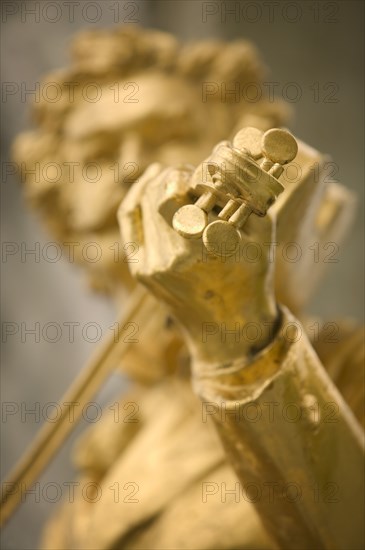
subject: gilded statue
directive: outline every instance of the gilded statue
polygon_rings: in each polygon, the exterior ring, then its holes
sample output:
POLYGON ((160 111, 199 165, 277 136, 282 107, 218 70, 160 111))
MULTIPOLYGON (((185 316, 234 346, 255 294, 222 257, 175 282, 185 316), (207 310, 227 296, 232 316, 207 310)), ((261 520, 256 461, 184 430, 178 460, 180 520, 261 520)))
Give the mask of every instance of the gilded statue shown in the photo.
MULTIPOLYGON (((170 34, 131 27, 80 33, 73 43, 71 67, 46 77, 44 84, 57 82, 65 99, 55 104, 45 100, 34 106, 36 129, 19 136, 14 145, 14 159, 25 167, 38 162, 42 168, 61 166, 61 179, 23 177, 25 194, 61 245, 71 241, 98 243, 104 253, 100 262, 89 264, 81 254, 77 259, 94 289, 112 296, 118 306, 120 326, 132 321, 138 326, 139 341, 130 344, 110 339, 67 395, 89 400, 115 367, 128 374, 134 385, 119 401, 120 410, 137 403, 133 422, 116 422, 115 410, 108 409, 102 419, 79 438, 73 457, 79 473, 74 501, 65 501, 45 528, 41 548, 126 549, 346 549, 363 548, 363 439, 362 330, 349 322, 338 322, 334 336, 308 316, 305 307, 326 272, 326 259, 344 239, 353 218, 355 198, 345 186, 326 177, 328 157, 289 133, 289 109, 263 96, 252 102, 234 100, 234 85, 261 84, 266 70, 254 45, 242 39, 230 43, 203 41, 181 46, 170 34), (82 489, 84 483, 94 483, 100 498, 85 500, 82 489), (115 488, 123 487, 123 497, 116 498, 115 488)), ((36 449, 8 479, 34 481, 68 435, 60 423, 40 436, 36 449)), ((5 520, 20 501, 14 490, 3 498, 5 520)))

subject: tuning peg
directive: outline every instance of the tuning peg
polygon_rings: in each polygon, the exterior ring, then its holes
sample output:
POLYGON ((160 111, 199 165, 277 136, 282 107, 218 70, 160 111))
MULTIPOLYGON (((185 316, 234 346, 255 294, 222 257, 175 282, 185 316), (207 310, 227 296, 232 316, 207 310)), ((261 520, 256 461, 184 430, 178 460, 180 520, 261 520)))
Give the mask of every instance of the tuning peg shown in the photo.
POLYGON ((296 156, 298 150, 298 146, 296 140, 288 131, 281 129, 270 129, 263 135, 261 144, 263 153, 266 158, 261 165, 262 169, 266 171, 273 176, 277 178, 282 174, 284 165, 292 161, 296 156))
POLYGON ((286 130, 282 129, 274 129, 269 130, 263 135, 261 143, 263 154, 274 163, 282 164, 286 164, 294 159, 298 151, 298 146, 296 141, 292 134, 286 130))
POLYGON ((250 127, 246 127, 241 130, 234 136, 233 141, 233 147, 237 149, 242 152, 245 152, 255 160, 260 158, 263 156, 262 147, 262 141, 264 135, 262 131, 256 128, 250 127))
POLYGON ((229 256, 234 254, 242 238, 241 229, 253 211, 260 216, 265 215, 267 210, 283 189, 277 179, 283 171, 283 166, 295 158, 298 148, 296 140, 288 131, 281 129, 271 129, 264 133, 259 129, 248 127, 239 131, 234 137, 232 147, 227 141, 218 144, 209 160, 211 168, 210 179, 207 183, 197 185, 195 192, 201 193, 195 203, 182 206, 173 216, 172 223, 175 230, 186 238, 202 238, 207 250, 217 256, 229 256), (218 205, 221 209, 217 220, 208 224, 208 213, 218 205), (256 175, 250 184, 250 178, 255 171, 256 175), (239 169, 236 174, 233 168, 239 169), (227 179, 225 169, 229 175, 227 179), (235 175, 232 179, 232 170, 235 175))
POLYGON ((186 238, 199 238, 202 236, 203 232, 207 225, 208 221, 207 212, 195 203, 182 206, 174 215, 172 221, 173 228, 182 236, 186 238))
MULTIPOLYGON (((208 223, 208 213, 216 206, 218 198, 217 195, 222 186, 220 182, 217 180, 205 186, 206 190, 197 200, 194 204, 182 206, 175 214, 172 221, 172 225, 177 232, 186 238, 197 238, 201 237, 208 223)), ((230 200, 221 193, 220 194, 220 199, 226 201, 230 200)))
POLYGON ((215 256, 222 257, 229 257, 236 253, 238 247, 242 239, 241 234, 235 226, 229 222, 221 220, 216 220, 209 224, 205 229, 203 233, 203 243, 208 251, 215 256))

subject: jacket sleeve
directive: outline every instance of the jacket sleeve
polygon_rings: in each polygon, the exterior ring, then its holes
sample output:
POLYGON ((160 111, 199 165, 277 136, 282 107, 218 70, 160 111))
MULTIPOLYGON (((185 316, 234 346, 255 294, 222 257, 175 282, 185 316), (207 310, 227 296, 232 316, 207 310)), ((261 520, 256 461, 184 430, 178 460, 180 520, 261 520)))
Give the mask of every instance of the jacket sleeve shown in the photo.
POLYGON ((212 368, 199 374, 199 368, 194 368, 194 387, 203 401, 202 421, 211 415, 216 425, 228 457, 240 480, 240 488, 256 507, 266 528, 281 548, 299 549, 310 548, 352 549, 363 548, 364 480, 363 476, 364 450, 361 427, 325 371, 298 321, 286 309, 282 307, 280 327, 274 341, 250 361, 212 368))

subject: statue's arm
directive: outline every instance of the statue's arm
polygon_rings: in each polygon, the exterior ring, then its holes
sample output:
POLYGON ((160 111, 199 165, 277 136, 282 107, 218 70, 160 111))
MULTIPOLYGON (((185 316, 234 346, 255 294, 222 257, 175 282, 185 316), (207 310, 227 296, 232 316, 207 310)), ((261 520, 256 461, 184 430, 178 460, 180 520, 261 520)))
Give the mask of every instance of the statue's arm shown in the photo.
MULTIPOLYGON (((187 194, 191 179, 190 169, 182 167, 172 171, 154 164, 129 193, 118 211, 123 240, 138 244, 138 261, 130 266, 133 275, 152 291, 157 298, 166 303, 183 330, 192 360, 193 385, 203 401, 202 422, 211 414, 216 424, 228 457, 272 536, 282 548, 361 548, 363 448, 358 423, 323 368, 300 325, 285 308, 278 307, 273 283, 274 267, 271 254, 275 237, 276 221, 272 209, 261 217, 251 214, 241 230, 236 253, 223 256, 210 253, 203 238, 186 238, 179 227, 175 227, 167 207, 177 210, 180 201, 191 200, 187 194), (257 261, 251 261, 247 253, 249 247, 258 249, 261 253, 257 261)), ((217 212, 211 209, 208 219, 209 227, 214 228, 217 212)))
POLYGON ((194 368, 194 386, 202 401, 202 420, 206 422, 209 415, 214 420, 228 457, 239 478, 242 491, 255 505, 268 531, 282 548, 359 548, 363 547, 363 467, 364 455, 361 430, 354 416, 325 371, 299 323, 287 310, 283 308, 279 329, 271 344, 251 360, 246 358, 227 369, 216 367, 201 374, 194 368))

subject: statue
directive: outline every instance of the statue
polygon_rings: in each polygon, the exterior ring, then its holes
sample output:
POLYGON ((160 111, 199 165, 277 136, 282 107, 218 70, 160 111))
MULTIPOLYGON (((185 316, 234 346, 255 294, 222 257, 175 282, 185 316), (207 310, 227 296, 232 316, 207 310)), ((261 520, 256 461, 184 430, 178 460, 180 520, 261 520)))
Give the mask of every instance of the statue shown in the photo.
MULTIPOLYGON (((76 42, 74 80, 86 83, 90 75, 109 90, 99 103, 86 105, 79 96, 74 105, 61 104, 55 117, 50 103, 39 107, 40 130, 33 136, 20 136, 14 150, 17 160, 75 162, 76 172, 97 159, 101 166, 118 161, 118 181, 105 177, 90 197, 85 180, 75 178, 73 186, 25 181, 29 196, 43 211, 51 230, 62 240, 97 240, 105 250, 118 241, 117 208, 124 255, 132 251, 134 261, 115 260, 112 254, 89 273, 93 286, 113 293, 120 305, 126 287, 133 292, 130 308, 123 318, 138 320, 140 344, 132 346, 112 345, 107 350, 139 384, 118 403, 118 412, 136 403, 133 422, 117 422, 114 409, 80 439, 74 457, 81 474, 73 502, 66 502, 47 527, 43 542, 43 548, 361 548, 363 443, 360 425, 364 423, 360 376, 359 331, 341 323, 334 338, 323 329, 310 340, 313 324, 305 315, 305 304, 325 271, 324 255, 334 253, 350 222, 354 200, 342 185, 325 180, 326 157, 277 127, 283 123, 285 109, 264 100, 250 106, 217 101, 197 102, 196 93, 215 71, 223 81, 260 79, 260 66, 251 45, 239 42, 231 45, 201 43, 181 51, 170 36, 125 29, 113 32, 87 33, 76 42), (133 83, 133 73, 143 95, 134 112, 114 103, 110 82, 133 83), (126 173, 129 161, 138 167, 138 179, 131 184, 126 173), (84 499, 83 486, 94 483, 95 498, 84 499), (149 295, 135 280, 147 287, 149 295), (178 94, 183 88, 185 101, 178 94)), ((59 82, 71 80, 60 74, 59 82)))

